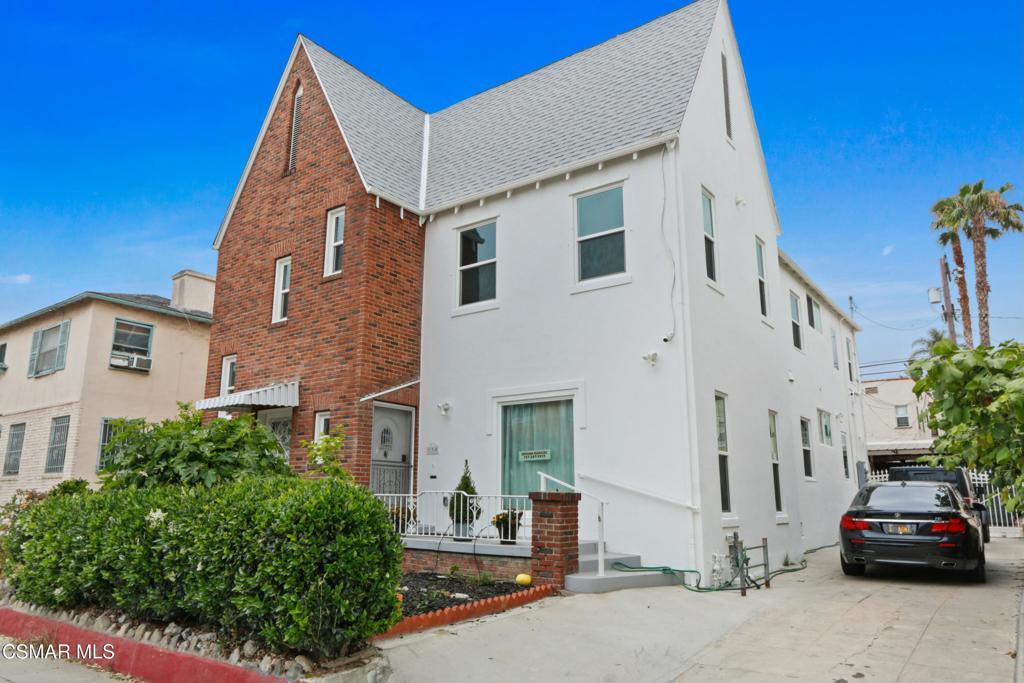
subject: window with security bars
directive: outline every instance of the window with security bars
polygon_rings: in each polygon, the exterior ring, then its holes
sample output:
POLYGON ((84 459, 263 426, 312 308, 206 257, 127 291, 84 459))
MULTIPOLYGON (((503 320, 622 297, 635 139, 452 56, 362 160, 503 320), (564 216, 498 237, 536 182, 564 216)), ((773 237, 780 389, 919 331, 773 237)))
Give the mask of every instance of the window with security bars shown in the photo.
POLYGON ((107 447, 114 435, 114 430, 111 418, 103 418, 101 424, 101 431, 100 436, 99 451, 96 470, 98 472, 102 470, 110 460, 111 455, 107 453, 107 447))
POLYGON ((65 462, 70 420, 69 416, 53 417, 51 424, 51 431, 44 473, 59 473, 63 472, 65 462))
POLYGON ((8 437, 3 470, 3 475, 13 475, 18 474, 20 467, 20 460, 24 441, 24 437, 26 425, 23 423, 12 425, 8 431, 8 437))

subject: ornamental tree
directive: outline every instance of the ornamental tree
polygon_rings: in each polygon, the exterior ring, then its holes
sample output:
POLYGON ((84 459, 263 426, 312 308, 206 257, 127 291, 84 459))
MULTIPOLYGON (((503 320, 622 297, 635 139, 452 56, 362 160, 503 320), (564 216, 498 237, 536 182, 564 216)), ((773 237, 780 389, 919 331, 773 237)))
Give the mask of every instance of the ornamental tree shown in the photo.
POLYGON ((914 390, 917 395, 930 394, 932 398, 926 418, 928 426, 940 432, 933 444, 934 455, 921 459, 931 464, 950 468, 961 465, 992 472, 992 484, 1000 489, 1007 510, 1012 510, 1024 503, 1024 345, 1012 340, 993 347, 961 349, 946 339, 933 346, 931 358, 914 362, 910 367, 910 375, 916 381, 914 390))

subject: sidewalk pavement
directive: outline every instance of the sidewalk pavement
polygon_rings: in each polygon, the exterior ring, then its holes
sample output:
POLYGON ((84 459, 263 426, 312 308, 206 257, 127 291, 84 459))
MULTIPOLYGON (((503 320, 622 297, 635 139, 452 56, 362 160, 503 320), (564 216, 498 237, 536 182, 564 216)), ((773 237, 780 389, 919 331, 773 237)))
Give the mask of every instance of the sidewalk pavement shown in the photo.
MULTIPOLYGON (((131 679, 66 660, 48 659, 10 659, 0 658, 0 683, 107 683, 113 681, 130 681, 131 679)), ((0 648, 6 644, 15 642, 8 638, 0 637, 0 648)))

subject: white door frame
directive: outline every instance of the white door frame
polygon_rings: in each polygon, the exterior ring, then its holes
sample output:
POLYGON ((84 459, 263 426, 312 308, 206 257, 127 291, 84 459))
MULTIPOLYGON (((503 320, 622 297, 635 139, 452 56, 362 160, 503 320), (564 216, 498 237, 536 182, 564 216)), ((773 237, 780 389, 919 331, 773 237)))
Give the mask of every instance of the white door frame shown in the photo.
MULTIPOLYGON (((410 459, 409 468, 409 475, 410 493, 415 494, 419 489, 416 474, 416 437, 417 433, 416 412, 415 407, 382 401, 373 401, 373 408, 375 413, 377 407, 392 409, 410 413, 411 419, 409 437, 410 441, 409 446, 410 459)), ((371 419, 371 478, 372 476, 372 450, 374 446, 373 441, 373 419, 371 419)))

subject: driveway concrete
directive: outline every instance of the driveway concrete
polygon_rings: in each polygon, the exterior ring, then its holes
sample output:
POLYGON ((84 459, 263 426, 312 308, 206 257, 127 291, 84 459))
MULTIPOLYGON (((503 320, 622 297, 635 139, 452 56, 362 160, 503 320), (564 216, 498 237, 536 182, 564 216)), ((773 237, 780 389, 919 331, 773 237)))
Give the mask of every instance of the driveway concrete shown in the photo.
POLYGON ((994 539, 988 546, 989 584, 969 584, 961 577, 937 572, 871 571, 864 577, 845 577, 839 569, 838 550, 832 547, 809 556, 807 570, 777 577, 771 590, 752 591, 746 599, 735 593, 695 594, 675 586, 556 598, 492 617, 380 643, 394 671, 393 681, 483 680, 494 681, 718 682, 913 683, 922 681, 1007 682, 1013 680, 1016 622, 1024 573, 1024 542, 1018 539, 994 539))

